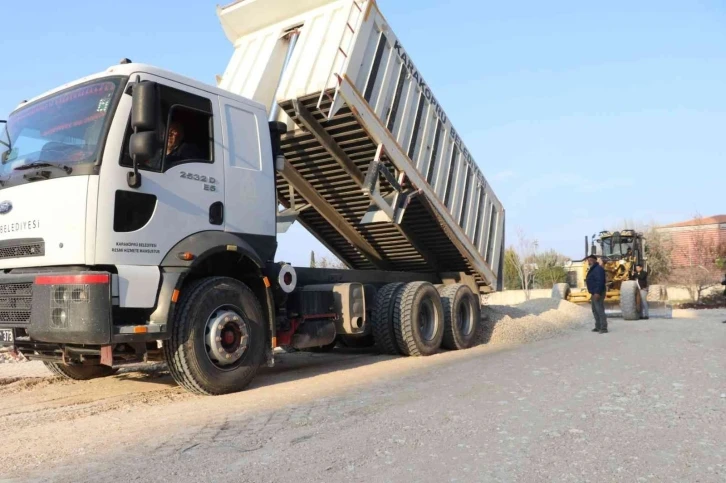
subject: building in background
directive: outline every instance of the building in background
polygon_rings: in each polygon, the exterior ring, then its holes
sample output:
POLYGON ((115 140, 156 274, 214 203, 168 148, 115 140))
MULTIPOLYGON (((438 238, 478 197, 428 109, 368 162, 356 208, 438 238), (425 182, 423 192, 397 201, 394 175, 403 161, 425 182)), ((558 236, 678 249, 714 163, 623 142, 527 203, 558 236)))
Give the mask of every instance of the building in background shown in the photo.
POLYGON ((726 215, 719 215, 711 217, 697 218, 692 220, 664 226, 657 228, 671 248, 671 254, 672 268, 677 269, 692 266, 694 261, 703 258, 704 252, 719 252, 726 244, 726 215))

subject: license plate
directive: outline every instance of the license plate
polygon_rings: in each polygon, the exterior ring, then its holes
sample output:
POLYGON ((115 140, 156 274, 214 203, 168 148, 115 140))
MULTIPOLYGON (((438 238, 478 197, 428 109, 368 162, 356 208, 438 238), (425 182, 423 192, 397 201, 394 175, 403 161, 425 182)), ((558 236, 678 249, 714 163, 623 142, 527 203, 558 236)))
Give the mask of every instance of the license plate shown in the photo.
POLYGON ((14 342, 13 331, 9 329, 0 329, 0 343, 5 344, 11 344, 14 342))

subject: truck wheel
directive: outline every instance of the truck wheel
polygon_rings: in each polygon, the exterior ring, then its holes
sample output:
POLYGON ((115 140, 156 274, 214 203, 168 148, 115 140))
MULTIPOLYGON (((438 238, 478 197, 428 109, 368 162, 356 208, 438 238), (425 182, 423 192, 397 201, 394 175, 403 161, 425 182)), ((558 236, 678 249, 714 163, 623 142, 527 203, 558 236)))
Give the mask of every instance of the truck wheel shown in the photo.
POLYGON ((552 291, 551 298, 559 300, 567 300, 570 290, 569 284, 565 283, 558 283, 553 286, 552 291))
POLYGON ((403 287, 404 283, 392 283, 385 286, 377 292, 374 304, 372 319, 372 329, 375 345, 382 354, 399 355, 403 353, 399 348, 396 341, 396 336, 393 324, 393 314, 397 295, 403 287))
POLYGON ((370 334, 363 336, 348 336, 350 335, 339 336, 339 340, 342 345, 349 348, 365 348, 372 347, 375 343, 374 336, 370 334))
POLYGON ((118 369, 103 365, 68 365, 60 363, 48 362, 44 362, 44 365, 55 375, 65 379, 76 380, 88 380, 110 376, 116 373, 118 369))
POLYGON ((181 299, 174 313, 171 338, 164 346, 164 353, 172 376, 179 385, 191 392, 204 395, 219 395, 241 391, 251 382, 263 360, 266 337, 263 311, 258 300, 248 286, 234 279, 222 277, 209 277, 194 282, 183 290, 181 299))
POLYGON ((428 282, 413 282, 405 285, 403 289, 399 291, 393 313, 394 327, 398 345, 405 355, 414 356, 427 356, 436 353, 441 346, 444 334, 444 317, 441 299, 435 287, 428 282))
POLYGON ((641 313, 640 295, 637 283, 636 281, 625 281, 621 283, 620 292, 620 306, 622 314, 624 320, 639 320, 641 313))
POLYGON ((481 307, 477 298, 467 285, 455 284, 439 288, 444 317, 444 333, 442 347, 449 350, 457 350, 468 349, 474 345, 481 318, 481 307))

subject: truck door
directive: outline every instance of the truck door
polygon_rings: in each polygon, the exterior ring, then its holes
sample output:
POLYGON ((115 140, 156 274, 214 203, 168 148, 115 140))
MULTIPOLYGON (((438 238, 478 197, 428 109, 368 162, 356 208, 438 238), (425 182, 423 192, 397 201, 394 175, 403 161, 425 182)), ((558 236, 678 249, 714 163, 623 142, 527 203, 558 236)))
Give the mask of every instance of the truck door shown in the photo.
MULTIPOLYGON (((265 110, 253 104, 249 105, 220 97, 220 107, 223 118, 223 142, 225 181, 225 204, 228 208, 225 217, 225 231, 242 235, 260 254, 269 253, 270 246, 275 244, 276 228, 276 210, 275 176, 265 110), (266 249, 257 248, 261 246, 266 249)), ((275 255, 273 250, 270 256, 275 255)))
POLYGON ((130 123, 131 96, 124 94, 109 135, 102 167, 98 198, 96 263, 120 266, 157 266, 177 243, 195 233, 211 230, 223 230, 224 175, 218 100, 216 95, 166 79, 142 73, 140 79, 159 83, 161 104, 157 132, 160 148, 157 154, 149 163, 138 166, 143 180, 137 189, 128 187, 127 174, 131 171, 132 161, 128 153, 128 143, 131 132, 130 123))

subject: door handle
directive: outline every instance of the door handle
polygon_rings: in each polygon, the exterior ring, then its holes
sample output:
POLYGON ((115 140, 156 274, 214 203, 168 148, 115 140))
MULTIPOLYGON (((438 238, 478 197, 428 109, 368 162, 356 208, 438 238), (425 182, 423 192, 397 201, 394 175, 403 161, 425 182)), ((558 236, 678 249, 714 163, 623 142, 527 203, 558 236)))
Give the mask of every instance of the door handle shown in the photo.
POLYGON ((220 201, 219 201, 212 204, 209 209, 209 223, 215 225, 222 225, 224 220, 224 204, 220 201))

